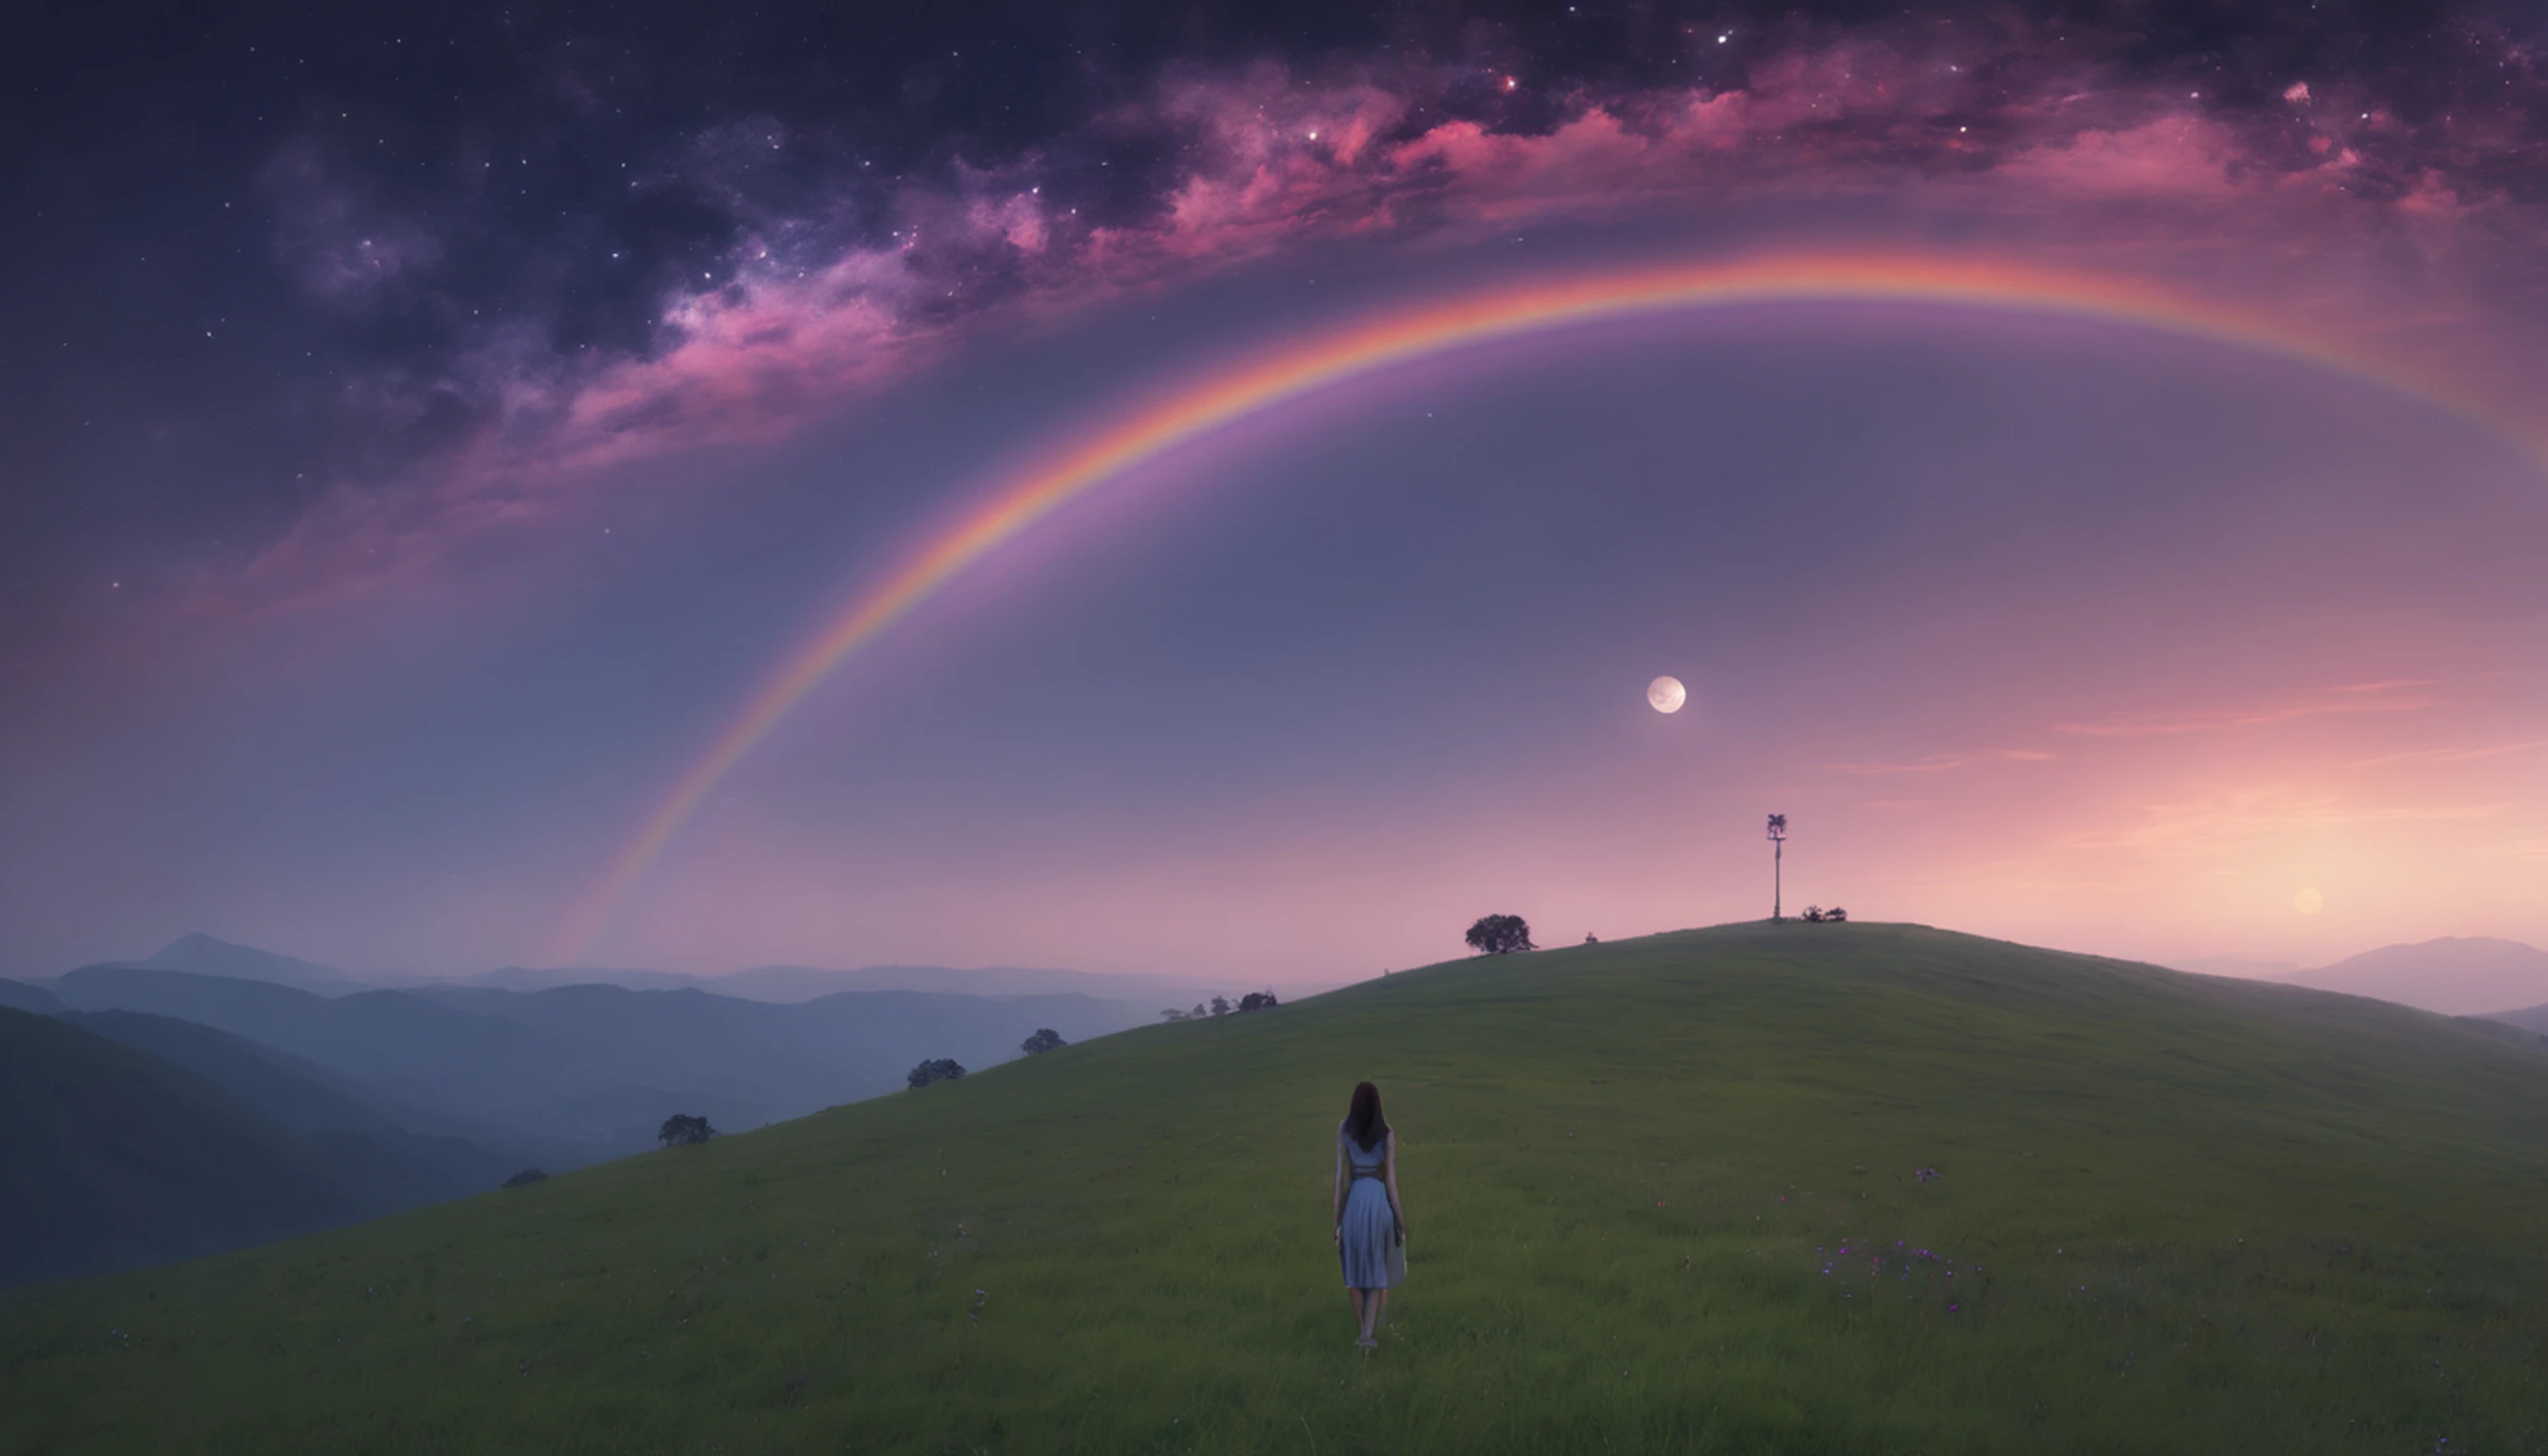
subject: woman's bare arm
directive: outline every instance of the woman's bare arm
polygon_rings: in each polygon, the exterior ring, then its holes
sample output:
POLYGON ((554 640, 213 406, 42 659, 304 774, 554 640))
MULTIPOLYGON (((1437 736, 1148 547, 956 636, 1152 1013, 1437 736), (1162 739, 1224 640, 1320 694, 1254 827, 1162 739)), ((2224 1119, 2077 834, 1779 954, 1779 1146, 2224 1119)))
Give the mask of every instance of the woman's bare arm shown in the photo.
POLYGON ((1398 1162, 1398 1138, 1393 1131, 1388 1137, 1384 1162, 1384 1177, 1392 1208, 1399 1220, 1402 1229, 1406 1220, 1397 1180, 1398 1162))
POLYGON ((1340 1239, 1341 1218, 1347 1184, 1346 1157, 1343 1144, 1343 1134, 1339 1131, 1334 1150, 1335 1155, 1334 1178, 1332 1193, 1332 1222, 1336 1231, 1336 1236, 1340 1239))

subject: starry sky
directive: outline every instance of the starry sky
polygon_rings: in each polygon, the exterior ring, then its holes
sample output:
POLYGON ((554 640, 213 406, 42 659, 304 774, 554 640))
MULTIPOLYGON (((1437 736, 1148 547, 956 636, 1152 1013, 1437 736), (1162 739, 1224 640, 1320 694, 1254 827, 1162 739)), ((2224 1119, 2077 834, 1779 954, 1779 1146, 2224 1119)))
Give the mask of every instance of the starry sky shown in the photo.
POLYGON ((46 974, 202 930, 377 975, 464 974, 496 965, 1039 964, 1302 985, 1449 957, 1478 914, 1521 913, 1547 945, 1767 914, 1766 813, 1789 815, 1785 898, 2079 950, 2309 963, 2440 934, 2548 941, 2548 30, 2531 5, 1454 5, 415 6, 56 6, 0 57, 7 317, 0 363, 0 974, 46 974), (1266 359, 1425 308, 1663 269, 1822 260, 2048 279, 2111 310, 1908 291, 1625 312, 1472 341, 1326 381, 1143 456, 963 561, 700 774, 806 644, 1072 448, 1266 359), (1659 673, 1689 684, 1677 715, 1645 704, 1659 673))

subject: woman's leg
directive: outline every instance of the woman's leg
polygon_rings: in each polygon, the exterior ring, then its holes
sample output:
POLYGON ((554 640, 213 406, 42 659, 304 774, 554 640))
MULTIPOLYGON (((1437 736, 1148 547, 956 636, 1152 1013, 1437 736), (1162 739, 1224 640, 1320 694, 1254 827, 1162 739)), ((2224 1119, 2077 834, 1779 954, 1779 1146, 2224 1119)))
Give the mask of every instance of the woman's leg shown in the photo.
POLYGON ((1372 1292, 1372 1298, 1376 1305, 1373 1321, 1375 1328, 1386 1321, 1386 1310, 1390 1293, 1388 1287, 1372 1292))
POLYGON ((1346 1292, 1356 1325, 1359 1329, 1362 1322, 1365 1298, 1364 1291, 1348 1286, 1346 1292))
POLYGON ((1359 1343, 1369 1344, 1375 1341, 1374 1327, 1386 1291, 1372 1290, 1361 1292, 1359 1313, 1360 1328, 1359 1343))

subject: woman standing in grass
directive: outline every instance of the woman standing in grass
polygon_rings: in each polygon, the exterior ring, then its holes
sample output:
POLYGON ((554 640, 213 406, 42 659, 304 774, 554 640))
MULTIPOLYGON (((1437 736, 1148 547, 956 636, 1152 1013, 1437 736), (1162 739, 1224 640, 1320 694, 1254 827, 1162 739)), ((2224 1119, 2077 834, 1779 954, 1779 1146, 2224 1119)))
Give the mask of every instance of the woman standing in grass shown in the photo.
POLYGON ((1353 1089, 1348 1114, 1337 1132, 1333 1202, 1336 1235, 1345 1286, 1360 1329, 1357 1345, 1366 1348, 1376 1347, 1376 1330, 1387 1302, 1388 1291, 1405 1278, 1403 1207, 1399 1197, 1395 1136, 1383 1117, 1379 1092, 1371 1082, 1362 1082, 1353 1089))

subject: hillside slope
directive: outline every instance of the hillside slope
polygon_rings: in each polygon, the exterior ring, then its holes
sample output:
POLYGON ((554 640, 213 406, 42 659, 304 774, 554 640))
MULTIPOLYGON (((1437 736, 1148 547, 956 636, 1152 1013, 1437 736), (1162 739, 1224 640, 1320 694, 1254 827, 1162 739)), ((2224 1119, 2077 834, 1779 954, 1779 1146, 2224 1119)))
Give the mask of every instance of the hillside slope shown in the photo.
POLYGON ((0 1009, 0 1108, 8 1109, 12 1145, 0 1165, 0 1283, 64 1278, 227 1249, 348 1223, 362 1212, 312 1146, 274 1128, 207 1079, 51 1018, 0 1009))
POLYGON ((401 1123, 317 1064, 194 1023, 140 1012, 66 1012, 60 1020, 207 1078, 271 1126, 306 1137, 365 1218, 490 1191, 538 1156, 521 1147, 488 1147, 465 1138, 421 1132, 401 1123))
POLYGON ((714 1143, 633 1157, 519 1190, 178 1269, 0 1298, 1 1450, 340 1449, 352 1430, 372 1449, 1070 1451, 2380 1451, 2526 1449, 2548 1433, 2548 1392, 2532 1362, 2548 1333, 2548 1262, 2535 1233, 2548 1200, 2548 1058, 2437 1018, 2375 1002, 2161 971, 1906 927, 1748 925, 1426 968, 1251 1016, 1146 1029, 714 1143), (1326 1230, 1331 1131, 1354 1079, 1377 1079, 1403 1137, 1410 1273, 1376 1357, 1356 1355, 1326 1230))
POLYGON ((53 1015, 66 1008, 49 989, 0 977, 0 1006, 41 1015, 53 1015))

